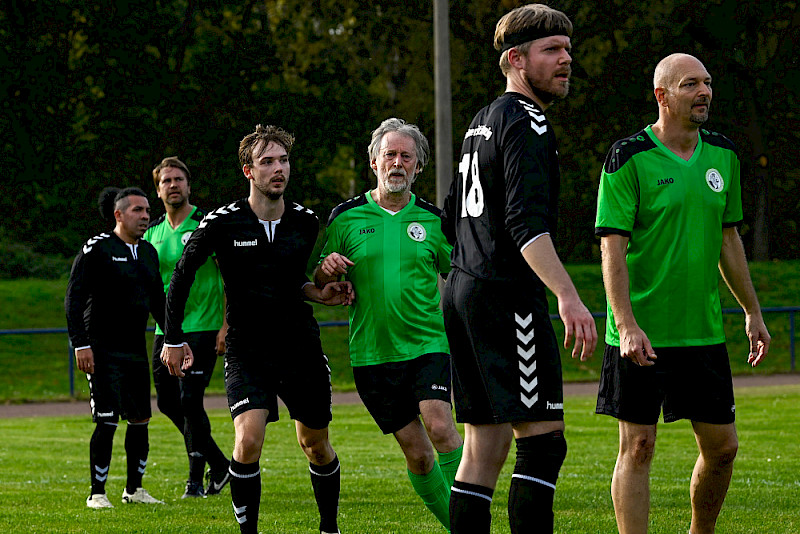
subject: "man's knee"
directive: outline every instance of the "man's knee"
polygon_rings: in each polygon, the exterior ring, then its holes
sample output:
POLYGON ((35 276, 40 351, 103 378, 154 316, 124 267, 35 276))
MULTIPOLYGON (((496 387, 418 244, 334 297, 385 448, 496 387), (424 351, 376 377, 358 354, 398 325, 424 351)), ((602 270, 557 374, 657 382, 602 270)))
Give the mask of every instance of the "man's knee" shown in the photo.
POLYGON ((713 462, 720 467, 727 467, 733 463, 738 453, 738 440, 734 435, 732 438, 728 439, 721 443, 716 447, 710 450, 702 450, 701 452, 706 459, 713 462))
POLYGON ((310 462, 316 465, 325 465, 332 460, 335 454, 328 438, 327 432, 302 432, 298 434, 298 443, 306 456, 310 462))
POLYGON ((433 469, 436 458, 433 449, 429 444, 427 447, 416 444, 413 446, 405 445, 401 445, 407 464, 408 469, 413 473, 419 475, 424 475, 428 473, 433 469))
POLYGON ((654 434, 646 433, 629 435, 620 441, 620 457, 629 462, 634 466, 641 467, 645 467, 650 465, 654 455, 656 438, 654 434))
POLYGON ((236 435, 235 448, 235 457, 239 463, 252 463, 258 461, 260 457, 263 444, 263 437, 253 433, 246 432, 236 435))

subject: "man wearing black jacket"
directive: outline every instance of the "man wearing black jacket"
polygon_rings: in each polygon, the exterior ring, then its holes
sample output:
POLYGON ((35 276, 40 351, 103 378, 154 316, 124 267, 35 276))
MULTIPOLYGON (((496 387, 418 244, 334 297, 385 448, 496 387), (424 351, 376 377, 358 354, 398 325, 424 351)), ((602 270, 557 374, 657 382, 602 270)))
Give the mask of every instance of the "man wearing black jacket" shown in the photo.
MULTIPOLYGON (((91 238, 85 243, 75 259, 66 291, 65 305, 70 341, 74 348, 78 370, 87 373, 90 389, 92 416, 96 426, 90 442, 91 492, 86 505, 91 508, 112 508, 105 491, 112 453, 113 439, 120 418, 128 421, 125 442, 128 466, 126 487, 121 497, 124 503, 164 504, 141 487, 149 450, 148 423, 151 416, 150 395, 150 376, 145 337, 146 323, 150 312, 161 325, 164 317, 164 295, 159 273, 157 254, 152 245, 140 239, 148 227, 150 207, 145 194, 137 188, 105 188, 100 197, 100 209, 103 216, 115 221, 114 230, 91 238)), ((181 350, 182 358, 191 361, 191 355, 181 350)))

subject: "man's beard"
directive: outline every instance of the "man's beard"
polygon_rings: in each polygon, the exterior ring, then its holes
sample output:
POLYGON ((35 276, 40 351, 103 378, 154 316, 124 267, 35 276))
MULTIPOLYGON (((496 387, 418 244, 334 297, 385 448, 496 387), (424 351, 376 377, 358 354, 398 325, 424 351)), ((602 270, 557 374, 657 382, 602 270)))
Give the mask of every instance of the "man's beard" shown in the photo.
POLYGON ((403 193, 409 190, 412 182, 408 179, 408 175, 403 171, 404 182, 400 183, 395 181, 390 181, 391 174, 387 175, 384 181, 384 185, 387 191, 387 192, 395 194, 396 193, 403 193))
POLYGON ((691 113, 689 118, 692 123, 697 125, 701 125, 708 121, 709 114, 707 112, 703 113, 691 113))
POLYGON ((541 102, 546 105, 549 105, 557 99, 566 97, 569 91, 569 82, 568 80, 561 91, 554 92, 543 89, 535 84, 533 79, 531 77, 527 77, 527 81, 532 91, 541 102))
POLYGON ((167 205, 168 203, 170 207, 174 209, 178 209, 182 207, 186 204, 188 203, 188 199, 185 197, 181 196, 181 199, 178 201, 169 201, 168 199, 167 205))
POLYGON ((283 196, 284 191, 273 191, 266 187, 262 186, 258 184, 255 184, 255 187, 265 196, 271 200, 275 201, 279 199, 283 196))

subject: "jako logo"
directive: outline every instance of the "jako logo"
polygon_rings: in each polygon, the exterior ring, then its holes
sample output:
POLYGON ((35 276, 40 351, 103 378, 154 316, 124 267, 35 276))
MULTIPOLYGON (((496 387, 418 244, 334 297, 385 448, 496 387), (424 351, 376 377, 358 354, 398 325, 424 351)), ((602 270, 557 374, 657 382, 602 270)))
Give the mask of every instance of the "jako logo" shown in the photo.
POLYGON ((448 389, 446 386, 434 384, 431 387, 432 390, 448 391, 448 389))
POLYGON ((234 240, 234 246, 237 247, 248 247, 257 246, 258 239, 253 239, 255 240, 247 241, 240 241, 234 240))
POLYGON ((236 403, 230 407, 230 411, 232 412, 239 407, 243 405, 248 404, 250 403, 249 398, 246 398, 236 403))
POLYGON ((359 234, 359 235, 368 234, 373 234, 375 233, 375 229, 373 228, 368 228, 366 229, 360 229, 359 234))
POLYGON ((668 178, 664 179, 659 179, 657 183, 657 185, 665 185, 674 183, 674 179, 672 178, 668 178))

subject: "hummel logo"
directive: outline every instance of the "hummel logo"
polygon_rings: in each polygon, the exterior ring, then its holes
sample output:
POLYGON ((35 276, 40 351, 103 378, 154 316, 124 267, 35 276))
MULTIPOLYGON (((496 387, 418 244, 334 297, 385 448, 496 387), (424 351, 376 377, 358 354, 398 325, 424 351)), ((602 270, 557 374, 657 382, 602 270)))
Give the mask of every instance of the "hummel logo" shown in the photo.
POLYGON ((115 262, 127 262, 129 258, 125 257, 116 257, 112 256, 112 260, 115 262))
POLYGON ((563 402, 561 403, 552 403, 548 401, 546 403, 546 408, 549 409, 555 409, 555 410, 559 409, 563 409, 563 402))
POLYGON ((236 403, 230 407, 230 411, 232 412, 239 407, 243 405, 248 404, 250 403, 249 398, 246 398, 236 403))
POLYGON ((246 241, 242 241, 234 240, 234 246, 237 247, 248 247, 257 246, 259 240, 255 239, 254 240, 246 241))

